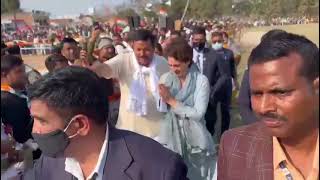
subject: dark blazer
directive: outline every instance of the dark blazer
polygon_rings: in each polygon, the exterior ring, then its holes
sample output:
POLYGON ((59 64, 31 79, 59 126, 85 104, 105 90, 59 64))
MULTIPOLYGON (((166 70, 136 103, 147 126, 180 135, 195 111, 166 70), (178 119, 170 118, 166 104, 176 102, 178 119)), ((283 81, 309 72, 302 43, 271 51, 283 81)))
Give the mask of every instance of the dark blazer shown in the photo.
POLYGON ((228 79, 228 69, 227 64, 223 61, 221 61, 221 56, 214 50, 210 48, 205 48, 204 51, 204 58, 206 59, 203 64, 203 74, 208 78, 210 85, 210 98, 209 103, 213 103, 215 93, 219 91, 223 88, 223 86, 228 79))
POLYGON ((218 54, 222 56, 223 59, 222 60, 226 61, 227 69, 226 67, 226 72, 227 72, 229 77, 236 78, 237 75, 235 62, 234 55, 233 51, 229 49, 223 48, 222 49, 217 51, 218 54))
POLYGON ((32 122, 29 109, 27 104, 27 100, 12 93, 4 91, 1 91, 1 120, 4 124, 9 125, 12 127, 13 135, 13 137, 17 142, 22 143, 26 142, 29 139, 33 137, 31 135, 33 123, 32 122))
MULTIPOLYGON (((110 128, 110 129, 107 159, 104 171, 103 179, 106 180, 187 180, 187 168, 182 159, 179 155, 163 147, 162 145, 151 139, 132 132, 110 128)), ((77 179, 64 170, 65 166, 65 159, 62 158, 58 159, 46 157, 42 156, 32 169, 25 173, 20 179, 33 180, 71 180, 77 179)))
POLYGON ((250 88, 249 79, 249 73, 247 69, 244 73, 242 81, 238 98, 238 101, 240 113, 242 119, 245 124, 249 124, 257 121, 257 118, 254 113, 252 109, 251 102, 250 88))
POLYGON ((256 123, 238 128, 232 129, 225 132, 222 136, 220 143, 220 147, 218 161, 218 180, 274 180, 273 161, 273 147, 272 136, 268 135, 263 124, 260 122, 256 122, 256 123))

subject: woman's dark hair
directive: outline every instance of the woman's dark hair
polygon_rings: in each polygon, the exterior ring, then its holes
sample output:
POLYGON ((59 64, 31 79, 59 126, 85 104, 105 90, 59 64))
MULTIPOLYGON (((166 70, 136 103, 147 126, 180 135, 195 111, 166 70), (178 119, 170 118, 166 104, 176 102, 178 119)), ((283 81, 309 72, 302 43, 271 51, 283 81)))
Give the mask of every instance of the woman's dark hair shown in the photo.
POLYGON ((192 61, 193 55, 193 50, 191 46, 190 46, 186 40, 180 37, 172 41, 167 48, 166 55, 168 57, 172 57, 176 59, 177 61, 186 63, 190 62, 194 62, 192 61))
POLYGON ((206 32, 205 28, 197 26, 197 27, 194 28, 192 32, 192 35, 199 34, 206 36, 206 32))
POLYGON ((162 54, 163 53, 163 49, 161 45, 162 44, 156 43, 155 48, 156 49, 162 54))

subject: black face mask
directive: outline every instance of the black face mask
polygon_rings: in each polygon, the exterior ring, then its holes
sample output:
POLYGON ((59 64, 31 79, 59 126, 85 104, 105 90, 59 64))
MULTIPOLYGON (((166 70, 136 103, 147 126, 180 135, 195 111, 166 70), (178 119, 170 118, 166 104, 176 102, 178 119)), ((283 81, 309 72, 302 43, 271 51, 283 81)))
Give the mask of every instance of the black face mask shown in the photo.
POLYGON ((78 133, 68 137, 66 133, 65 133, 69 126, 73 121, 75 119, 72 119, 63 131, 59 129, 49 133, 43 134, 32 133, 32 136, 39 146, 39 147, 43 154, 49 157, 55 158, 63 156, 65 150, 69 144, 70 143, 70 139, 76 136, 78 133))
POLYGON ((55 158, 61 156, 63 156, 63 154, 65 150, 69 144, 70 143, 69 139, 65 133, 61 130, 57 130, 46 134, 40 134, 32 133, 32 135, 34 139, 37 143, 38 144, 40 149, 44 155, 50 157, 55 158))
POLYGON ((198 51, 202 51, 205 47, 205 43, 201 43, 203 42, 199 43, 193 43, 193 48, 198 51))

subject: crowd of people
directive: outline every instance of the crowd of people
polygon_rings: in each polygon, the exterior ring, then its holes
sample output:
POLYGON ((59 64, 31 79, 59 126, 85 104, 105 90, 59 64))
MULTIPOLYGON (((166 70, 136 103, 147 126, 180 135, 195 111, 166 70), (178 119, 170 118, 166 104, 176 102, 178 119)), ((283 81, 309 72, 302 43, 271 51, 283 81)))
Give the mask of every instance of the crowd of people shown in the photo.
POLYGON ((251 52, 248 64, 241 86, 238 84, 237 65, 241 58, 241 52, 230 36, 229 25, 220 25, 210 21, 197 22, 189 21, 179 30, 160 28, 150 26, 133 29, 119 33, 107 30, 97 23, 93 26, 88 38, 77 40, 77 34, 65 34, 44 62, 49 73, 40 75, 32 68, 32 75, 26 73, 26 68, 17 46, 9 47, 3 42, 1 49, 1 169, 7 171, 3 174, 8 178, 31 180, 37 179, 58 180, 70 179, 119 180, 164 180, 229 180, 296 179, 319 180, 319 48, 305 37, 280 30, 272 30, 263 36, 260 43, 251 52), (233 90, 240 90, 239 103, 242 119, 247 125, 229 130, 231 117, 230 112, 233 90), (217 133, 218 114, 221 114, 221 125, 217 133), (222 136, 219 145, 212 136, 222 136))

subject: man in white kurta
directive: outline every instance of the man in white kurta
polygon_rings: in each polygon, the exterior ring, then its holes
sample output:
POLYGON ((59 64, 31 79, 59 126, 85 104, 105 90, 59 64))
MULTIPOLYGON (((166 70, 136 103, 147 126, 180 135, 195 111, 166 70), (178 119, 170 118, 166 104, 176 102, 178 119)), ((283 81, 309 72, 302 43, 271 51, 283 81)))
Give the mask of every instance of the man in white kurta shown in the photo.
MULTIPOLYGON (((160 112, 157 108, 157 104, 159 102, 154 96, 151 90, 151 86, 149 80, 150 74, 144 72, 143 76, 145 81, 146 89, 146 95, 147 113, 144 115, 139 115, 136 113, 128 110, 128 106, 131 90, 130 90, 132 83, 134 80, 134 75, 137 70, 143 66, 138 64, 138 59, 135 52, 131 50, 122 53, 110 60, 105 62, 108 66, 98 66, 94 70, 97 74, 106 78, 117 78, 120 84, 121 98, 120 104, 119 115, 116 127, 120 129, 123 129, 135 132, 148 137, 154 138, 159 134, 160 122, 163 117, 164 113, 160 112)), ((158 77, 169 71, 169 67, 165 58, 162 57, 155 54, 151 55, 151 64, 154 63, 156 72, 158 77)))

